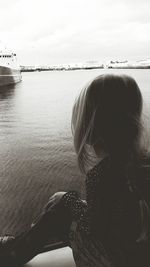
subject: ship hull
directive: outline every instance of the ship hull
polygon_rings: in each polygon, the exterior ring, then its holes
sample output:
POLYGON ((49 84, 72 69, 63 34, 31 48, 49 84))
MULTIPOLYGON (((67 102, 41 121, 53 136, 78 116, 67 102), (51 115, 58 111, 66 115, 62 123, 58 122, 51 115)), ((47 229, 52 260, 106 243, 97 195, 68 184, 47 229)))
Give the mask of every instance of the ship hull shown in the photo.
POLYGON ((0 86, 9 85, 9 84, 13 84, 17 83, 21 81, 21 73, 19 69, 13 69, 8 67, 2 66, 0 66, 0 86))

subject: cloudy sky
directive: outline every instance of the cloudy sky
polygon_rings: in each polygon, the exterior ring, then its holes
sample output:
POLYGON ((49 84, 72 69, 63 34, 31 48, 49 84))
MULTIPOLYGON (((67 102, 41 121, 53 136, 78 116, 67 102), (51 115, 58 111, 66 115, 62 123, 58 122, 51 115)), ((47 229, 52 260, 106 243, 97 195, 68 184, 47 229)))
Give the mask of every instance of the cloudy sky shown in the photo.
POLYGON ((150 0, 58 0, 0 0, 0 41, 8 46, 8 48, 12 48, 17 54, 21 64, 59 64, 97 60, 102 62, 116 59, 121 60, 127 59, 132 60, 146 59, 150 57, 150 0))

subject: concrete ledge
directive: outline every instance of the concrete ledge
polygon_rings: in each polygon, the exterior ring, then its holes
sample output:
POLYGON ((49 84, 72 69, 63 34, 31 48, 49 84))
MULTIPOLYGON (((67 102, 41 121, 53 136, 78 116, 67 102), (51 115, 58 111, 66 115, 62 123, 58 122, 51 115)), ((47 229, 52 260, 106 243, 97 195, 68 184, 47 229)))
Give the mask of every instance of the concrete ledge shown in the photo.
POLYGON ((47 252, 42 253, 38 255, 34 258, 28 263, 23 266, 24 267, 76 267, 75 263, 73 258, 72 251, 69 247, 65 247, 63 248, 57 249, 47 252))

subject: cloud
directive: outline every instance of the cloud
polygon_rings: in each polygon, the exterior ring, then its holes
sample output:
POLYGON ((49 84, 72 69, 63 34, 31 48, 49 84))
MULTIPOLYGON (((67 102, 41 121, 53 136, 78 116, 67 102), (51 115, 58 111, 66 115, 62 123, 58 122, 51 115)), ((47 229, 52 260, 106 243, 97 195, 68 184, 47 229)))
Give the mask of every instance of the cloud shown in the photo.
POLYGON ((6 0, 0 11, 0 32, 1 40, 17 51, 22 62, 38 61, 42 63, 58 62, 59 60, 62 62, 77 60, 87 60, 92 58, 103 59, 103 60, 114 57, 126 58, 149 57, 149 51, 150 39, 149 35, 150 29, 150 20, 149 16, 150 4, 148 0, 139 1, 139 0, 132 1, 126 0, 119 1, 119 0, 70 0, 17 0, 6 0))

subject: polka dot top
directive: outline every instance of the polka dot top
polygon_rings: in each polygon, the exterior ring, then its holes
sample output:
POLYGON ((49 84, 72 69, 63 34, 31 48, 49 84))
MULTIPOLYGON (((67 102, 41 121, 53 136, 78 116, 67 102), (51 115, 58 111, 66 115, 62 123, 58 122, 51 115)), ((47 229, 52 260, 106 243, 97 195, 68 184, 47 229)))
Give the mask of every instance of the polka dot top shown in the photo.
POLYGON ((124 169, 118 166, 118 170, 111 168, 111 164, 110 159, 107 157, 104 159, 92 169, 88 172, 85 180, 86 192, 86 201, 81 200, 77 192, 75 191, 71 191, 67 192, 64 196, 65 205, 70 209, 73 219, 74 220, 78 221, 78 229, 87 234, 94 234, 102 239, 107 239, 110 245, 111 241, 115 245, 122 243, 124 244, 129 243, 135 242, 138 238, 141 230, 141 219, 139 201, 139 197, 135 192, 132 187, 125 178, 124 169))
POLYGON ((85 180, 86 192, 86 200, 82 200, 79 196, 78 192, 74 191, 70 191, 66 193, 63 197, 65 204, 70 210, 72 215, 73 220, 74 220, 78 221, 78 225, 79 229, 88 234, 90 234, 91 216, 92 211, 95 204, 95 193, 96 189, 99 184, 100 180, 101 177, 101 180, 103 175, 106 167, 108 163, 108 160, 104 160, 99 164, 98 164, 92 169, 88 172, 85 180))

